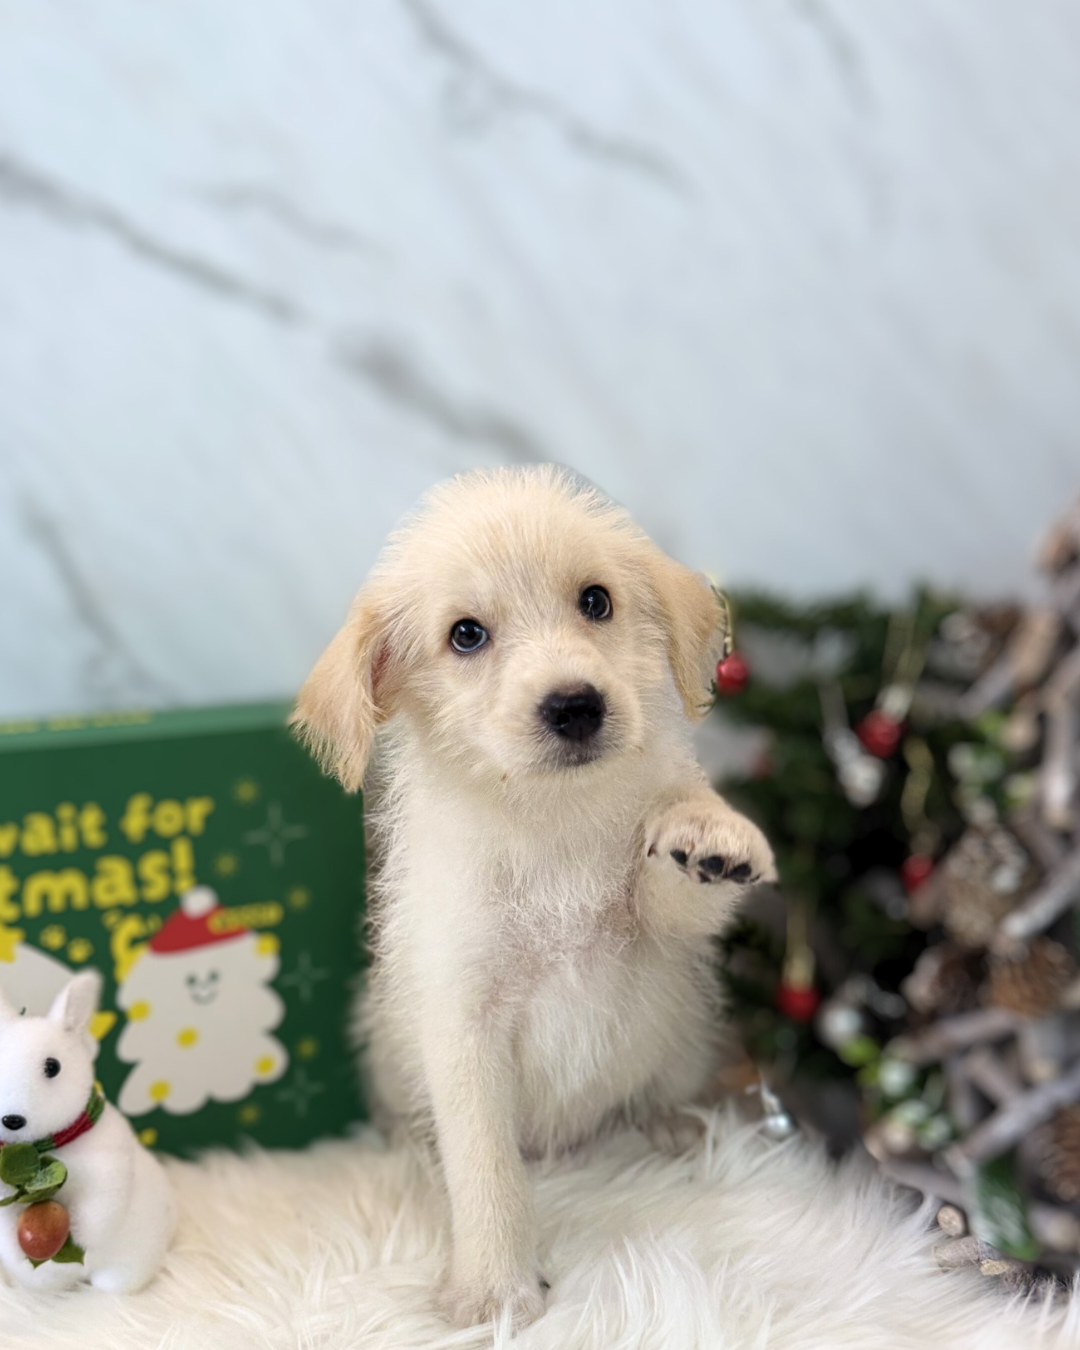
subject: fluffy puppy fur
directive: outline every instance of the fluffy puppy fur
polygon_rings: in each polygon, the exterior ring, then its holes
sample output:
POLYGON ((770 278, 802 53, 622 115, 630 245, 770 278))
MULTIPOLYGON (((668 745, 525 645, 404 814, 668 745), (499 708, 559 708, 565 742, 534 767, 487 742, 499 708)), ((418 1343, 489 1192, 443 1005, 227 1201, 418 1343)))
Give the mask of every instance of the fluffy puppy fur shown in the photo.
POLYGON ((508 1304, 518 1324, 534 1319, 544 1307, 525 1157, 566 1149, 619 1121, 664 1131, 679 1106, 699 1098, 717 1065, 718 1023, 710 937, 723 928, 744 885, 773 875, 773 859, 763 835, 710 789, 693 755, 689 728, 705 712, 720 636, 721 608, 705 580, 662 554, 620 509, 557 469, 471 473, 435 489, 416 516, 395 534, 299 696, 294 723, 328 769, 351 791, 361 786, 379 728, 380 752, 369 795, 380 869, 372 891, 373 966, 360 1010, 374 1099, 384 1120, 434 1137, 450 1199, 454 1246, 442 1306, 462 1326, 488 1319, 508 1304), (487 637, 470 651, 454 650, 462 619, 481 627, 487 637))

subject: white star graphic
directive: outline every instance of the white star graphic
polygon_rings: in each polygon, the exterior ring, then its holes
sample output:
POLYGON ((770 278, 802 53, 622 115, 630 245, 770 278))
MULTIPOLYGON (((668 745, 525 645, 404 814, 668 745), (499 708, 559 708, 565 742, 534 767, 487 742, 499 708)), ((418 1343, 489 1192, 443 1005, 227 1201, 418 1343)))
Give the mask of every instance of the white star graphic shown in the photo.
POLYGON ((301 1001, 306 1003, 311 1001, 313 989, 321 981, 330 977, 329 969, 315 967, 309 953, 305 950, 298 954, 296 967, 280 979, 280 984, 296 988, 301 1001))
POLYGON ((246 832, 243 837, 245 843, 251 845, 265 845, 268 849, 271 865, 279 869, 284 865, 286 844, 307 836, 309 832, 308 827, 303 825, 289 825, 285 823, 280 803, 273 802, 268 805, 266 824, 259 829, 246 832))
POLYGON ((292 1104, 298 1117, 306 1116, 313 1098, 320 1093, 326 1090, 326 1085, 309 1079, 304 1068, 298 1067, 294 1072, 291 1082, 276 1092, 277 1101, 292 1104))

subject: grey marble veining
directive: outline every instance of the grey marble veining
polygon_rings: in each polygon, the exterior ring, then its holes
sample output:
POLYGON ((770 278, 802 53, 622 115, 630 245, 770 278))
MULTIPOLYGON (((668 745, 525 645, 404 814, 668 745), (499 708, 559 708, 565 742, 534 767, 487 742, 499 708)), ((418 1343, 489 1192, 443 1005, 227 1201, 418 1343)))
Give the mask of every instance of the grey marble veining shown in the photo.
POLYGON ((866 5, 853 0, 593 1, 302 0, 145 6, 114 0, 0 1, 0 717, 136 703, 163 705, 289 694, 337 623, 387 529, 431 481, 471 465, 554 459, 572 464, 625 502, 668 549, 717 575, 807 594, 867 583, 894 595, 923 576, 989 593, 1031 585, 1030 546, 1046 518, 1080 487, 1080 11, 1064 0, 987 8, 982 0, 866 5))

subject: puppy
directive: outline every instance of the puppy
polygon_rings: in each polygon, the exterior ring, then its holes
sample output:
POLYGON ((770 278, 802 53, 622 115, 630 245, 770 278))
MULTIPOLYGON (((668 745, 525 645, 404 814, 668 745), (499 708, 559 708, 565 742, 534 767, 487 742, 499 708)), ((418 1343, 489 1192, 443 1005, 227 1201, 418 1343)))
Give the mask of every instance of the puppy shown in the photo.
POLYGON ((374 1098, 383 1119, 434 1138, 451 1204, 452 1255, 441 1306, 459 1326, 488 1320, 507 1305, 517 1326, 534 1320, 544 1308, 525 1158, 565 1150, 620 1122, 664 1130, 679 1106, 696 1100, 715 1069, 720 1031, 710 938, 723 928, 743 887, 774 875, 772 854, 761 832, 711 790, 693 755, 689 726, 706 711, 723 616, 705 580, 662 554, 621 510, 562 471, 546 468, 469 473, 434 490, 418 515, 392 536, 350 614, 301 690, 293 722, 322 762, 350 791, 359 788, 381 727, 370 820, 381 862, 372 890, 371 927, 374 961, 359 1013, 374 1098))

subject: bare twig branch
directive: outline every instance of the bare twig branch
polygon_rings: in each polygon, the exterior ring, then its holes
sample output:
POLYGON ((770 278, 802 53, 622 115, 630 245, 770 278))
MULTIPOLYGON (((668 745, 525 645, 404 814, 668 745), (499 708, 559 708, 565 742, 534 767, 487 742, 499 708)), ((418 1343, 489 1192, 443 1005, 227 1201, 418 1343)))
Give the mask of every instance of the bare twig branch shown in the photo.
POLYGON ((983 1042, 997 1040, 1015 1031, 1022 1020, 1014 1011, 999 1007, 990 1007, 944 1019, 912 1035, 900 1037, 892 1043, 891 1052, 911 1063, 921 1065, 940 1061, 970 1046, 983 1042))
POLYGON ((1024 940, 1045 929, 1062 913, 1080 898, 1080 847, 1075 847, 1027 899, 1003 919, 999 929, 1005 947, 1019 940, 1024 940))

